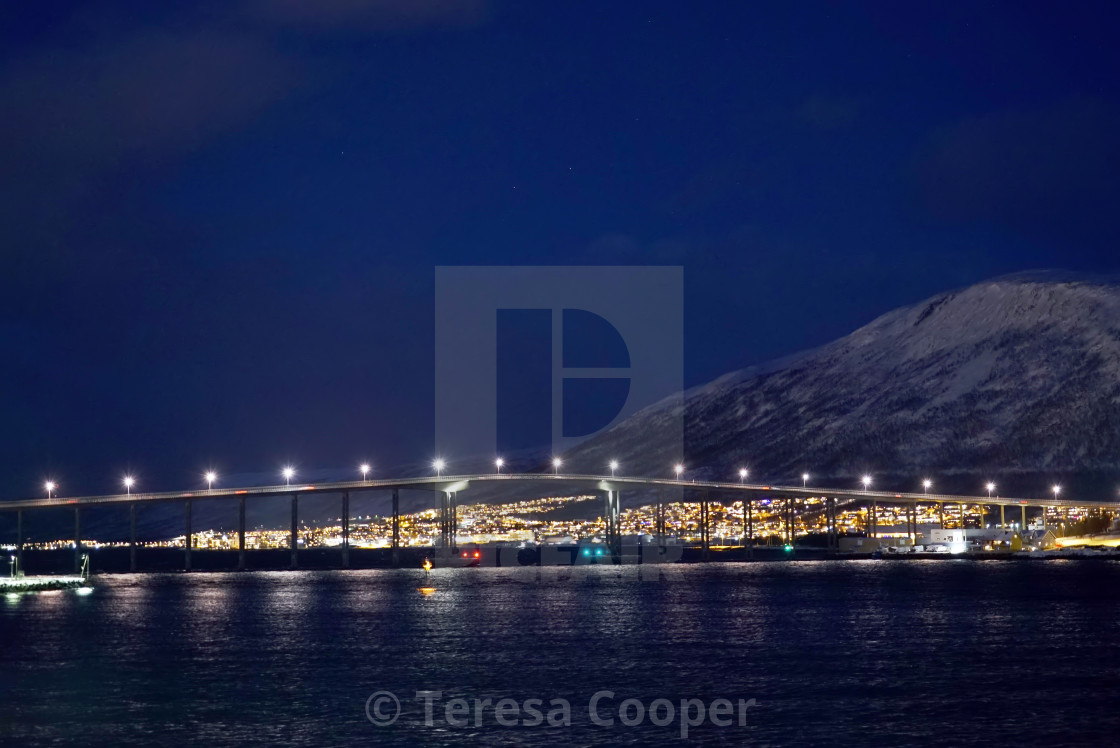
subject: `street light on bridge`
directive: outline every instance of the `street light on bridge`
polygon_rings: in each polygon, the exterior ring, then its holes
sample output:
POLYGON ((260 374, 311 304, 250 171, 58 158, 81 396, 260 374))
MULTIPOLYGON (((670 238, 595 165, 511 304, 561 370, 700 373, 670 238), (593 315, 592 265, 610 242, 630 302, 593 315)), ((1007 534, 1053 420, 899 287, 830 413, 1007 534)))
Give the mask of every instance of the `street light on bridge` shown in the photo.
POLYGON ((282 474, 285 480, 286 485, 290 485, 290 479, 294 476, 295 472, 294 468, 290 466, 285 466, 282 471, 282 474))
POLYGON ((504 464, 504 459, 500 458, 496 458, 494 463, 496 468, 496 472, 500 474, 501 469, 504 464))
POLYGON ((741 468, 739 471, 740 482, 743 483, 750 472, 745 468, 741 468))
POLYGON ((864 475, 861 479, 862 484, 865 491, 869 488, 872 482, 872 477, 869 475, 864 475))
POLYGON ((1056 484, 1052 486, 1052 491, 1056 500, 1057 500, 1061 491, 1061 486, 1056 484))
POLYGON ((619 462, 616 460, 611 460, 609 464, 609 468, 611 472, 612 477, 614 477, 615 473, 619 466, 619 462))
POLYGON ((685 469, 683 465, 679 463, 674 466, 674 473, 678 481, 685 469))
POLYGON ((45 482, 44 487, 46 491, 48 500, 52 496, 52 492, 57 488, 57 484, 53 481, 49 480, 45 482))
POLYGON ((985 487, 986 487, 988 498, 991 498, 993 492, 996 488, 996 484, 993 482, 988 482, 985 487))
POLYGON ((924 492, 928 495, 929 490, 932 485, 932 481, 928 478, 923 480, 923 486, 924 492))
POLYGON ((372 467, 367 463, 363 463, 358 467, 362 475, 363 481, 366 481, 369 473, 372 467))
POLYGON ((554 469, 554 472, 557 476, 559 473, 559 469, 562 464, 562 460, 558 457, 554 457, 552 461, 552 465, 554 469))
POLYGON ((205 473, 204 477, 208 485, 208 491, 212 490, 212 485, 217 477, 216 472, 211 470, 205 473))
POLYGON ((446 465, 445 461, 442 458, 438 458, 433 461, 432 466, 435 469, 437 477, 441 474, 446 465))
POLYGON ((133 476, 125 476, 123 479, 123 483, 126 488, 126 494, 130 496, 131 488, 135 482, 133 476))
POLYGON ((807 486, 807 482, 810 477, 810 475, 806 472, 807 473, 803 473, 801 477, 803 482, 803 488, 807 486))

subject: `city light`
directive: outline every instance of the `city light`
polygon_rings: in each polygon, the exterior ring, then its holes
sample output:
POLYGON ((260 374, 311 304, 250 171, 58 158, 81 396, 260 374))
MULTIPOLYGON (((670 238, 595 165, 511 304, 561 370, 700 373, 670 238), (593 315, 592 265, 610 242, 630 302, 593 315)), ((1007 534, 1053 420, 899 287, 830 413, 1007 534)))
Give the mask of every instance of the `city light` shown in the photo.
POLYGON ((51 498, 52 492, 57 488, 57 484, 53 481, 48 480, 44 485, 47 494, 47 498, 51 498))
POLYGON ((996 488, 996 484, 993 482, 988 482, 985 487, 987 491, 988 497, 991 498, 992 493, 996 488))
POLYGON ((445 461, 441 458, 438 458, 433 461, 432 466, 436 472, 437 477, 441 474, 444 469, 446 465, 445 461))
POLYGON ((371 467, 368 463, 364 463, 360 465, 359 469, 362 475, 363 480, 366 480, 369 473, 371 469, 371 467))
POLYGON ((290 485, 290 479, 294 476, 295 472, 294 468, 290 466, 285 466, 282 471, 283 476, 287 485, 290 485))
POLYGON ((615 473, 619 466, 618 460, 611 460, 609 464, 609 468, 611 472, 612 477, 614 477, 615 473))
POLYGON ((204 477, 208 485, 208 490, 211 490, 213 482, 216 480, 217 476, 216 472, 212 471, 209 471, 205 473, 204 477))
POLYGON ((559 469, 562 465, 562 461, 559 457, 555 457, 552 461, 552 465, 556 474, 558 475, 559 469))
POLYGON ((872 477, 869 475, 864 475, 861 480, 864 490, 868 489, 872 482, 872 477))
POLYGON ((123 484, 126 488, 126 494, 130 495, 131 491, 131 488, 134 484, 134 478, 131 476, 125 476, 123 479, 123 484))
POLYGON ((501 458, 497 458, 495 461, 496 472, 499 473, 504 464, 504 460, 501 458))

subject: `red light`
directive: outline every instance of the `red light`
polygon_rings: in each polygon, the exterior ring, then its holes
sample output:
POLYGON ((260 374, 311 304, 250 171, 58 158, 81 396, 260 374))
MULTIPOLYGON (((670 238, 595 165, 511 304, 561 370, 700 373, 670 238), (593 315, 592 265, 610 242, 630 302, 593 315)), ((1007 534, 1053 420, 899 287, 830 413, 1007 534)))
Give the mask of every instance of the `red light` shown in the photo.
POLYGON ((480 558, 480 554, 477 550, 474 554, 475 559, 476 558, 480 558))

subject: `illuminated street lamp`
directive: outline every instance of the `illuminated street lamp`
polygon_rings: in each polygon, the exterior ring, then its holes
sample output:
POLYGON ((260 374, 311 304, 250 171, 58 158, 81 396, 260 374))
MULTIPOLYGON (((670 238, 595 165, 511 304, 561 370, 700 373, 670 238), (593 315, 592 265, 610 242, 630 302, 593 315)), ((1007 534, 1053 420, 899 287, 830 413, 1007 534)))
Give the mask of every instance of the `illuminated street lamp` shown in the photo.
POLYGON ((679 480, 685 469, 683 465, 679 463, 674 466, 674 472, 677 479, 679 480))
POLYGON ((290 479, 294 476, 295 472, 294 468, 290 466, 283 467, 282 474, 286 483, 286 485, 290 485, 290 479))
POLYGON ((495 461, 496 472, 500 474, 501 469, 504 464, 504 460, 501 458, 496 458, 495 461))
POLYGON ((216 472, 212 471, 209 471, 205 473, 204 477, 208 485, 208 491, 212 490, 212 485, 217 477, 216 472))
POLYGON ((52 492, 57 488, 57 484, 53 481, 49 480, 45 482, 44 487, 47 494, 47 498, 51 498, 52 492))
POLYGON ((446 465, 445 461, 441 458, 438 458, 433 461, 432 465, 435 470, 438 477, 442 472, 446 465))
POLYGON ((987 491, 988 497, 991 498, 992 493, 996 488, 996 484, 993 482, 988 482, 985 487, 987 491))
POLYGON ((810 477, 808 473, 803 473, 802 475, 803 487, 807 487, 807 482, 809 478, 810 477))
POLYGON ((619 466, 618 460, 610 460, 609 466, 611 473, 612 477, 614 477, 615 473, 619 466))
POLYGON ((554 472, 557 476, 559 473, 559 469, 562 465, 562 461, 559 457, 555 457, 552 461, 552 465, 554 469, 554 472))
POLYGON ((123 479, 123 483, 126 488, 126 494, 130 495, 131 489, 135 482, 133 476, 125 476, 123 479))
POLYGON ((740 482, 743 483, 750 472, 745 468, 739 469, 739 474, 740 482))
POLYGON ((924 492, 928 495, 929 490, 932 485, 932 481, 928 478, 923 480, 923 486, 924 492))
POLYGON ((367 480, 368 475, 371 469, 371 467, 368 463, 364 463, 359 466, 359 469, 362 475, 363 481, 367 480))
POLYGON ((1056 500, 1057 500, 1061 491, 1061 486, 1056 484, 1052 486, 1052 491, 1056 500))
POLYGON ((869 488, 872 482, 872 477, 869 475, 864 475, 861 479, 862 484, 865 491, 869 488))

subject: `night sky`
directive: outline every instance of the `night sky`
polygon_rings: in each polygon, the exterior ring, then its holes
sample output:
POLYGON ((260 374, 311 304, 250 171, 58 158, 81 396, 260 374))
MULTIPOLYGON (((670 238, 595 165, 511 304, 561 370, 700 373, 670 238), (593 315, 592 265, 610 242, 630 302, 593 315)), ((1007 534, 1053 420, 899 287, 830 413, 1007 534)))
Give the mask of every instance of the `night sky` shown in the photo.
POLYGON ((835 339, 896 306, 1004 273, 1047 266, 1102 273, 1116 271, 1120 186, 1120 95, 1115 46, 1120 35, 1113 3, 961 3, 958 9, 908 3, 487 2, 483 0, 231 0, 213 3, 8 2, 0 6, 0 342, 3 350, 0 497, 37 495, 50 475, 70 494, 115 491, 126 469, 149 491, 200 485, 202 469, 271 476, 288 460, 303 469, 350 468, 366 458, 385 471, 433 453, 433 278, 436 265, 668 264, 685 267, 685 384, 835 339))

